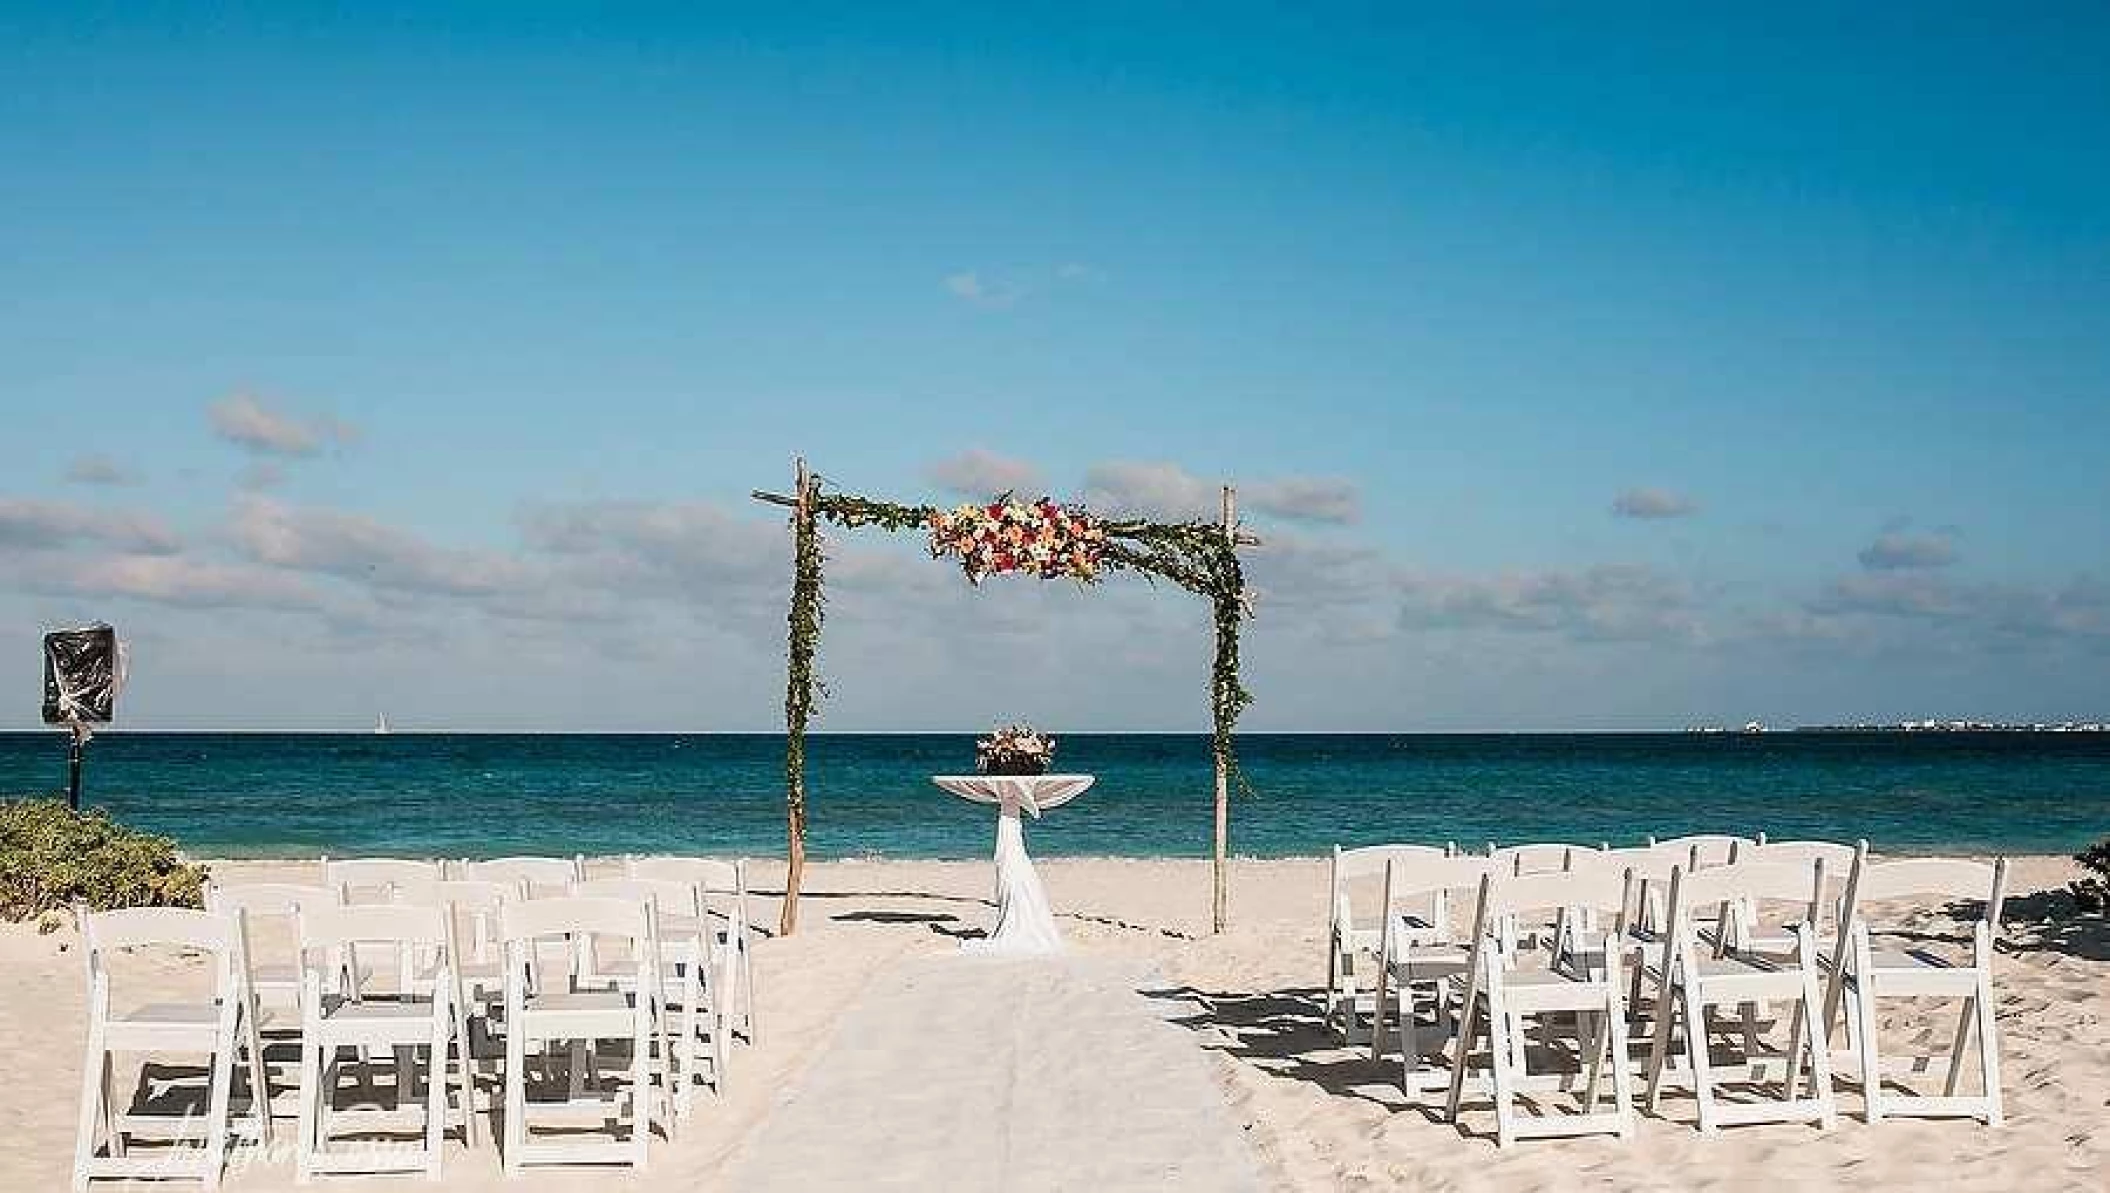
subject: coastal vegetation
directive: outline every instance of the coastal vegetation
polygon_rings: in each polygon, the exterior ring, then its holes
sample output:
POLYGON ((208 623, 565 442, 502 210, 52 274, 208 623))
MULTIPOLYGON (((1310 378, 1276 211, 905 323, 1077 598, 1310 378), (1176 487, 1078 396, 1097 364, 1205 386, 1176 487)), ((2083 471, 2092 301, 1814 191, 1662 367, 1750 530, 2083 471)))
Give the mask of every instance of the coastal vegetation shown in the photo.
POLYGON ((75 811, 56 798, 0 798, 0 917, 19 922, 82 901, 95 910, 144 906, 201 906, 206 868, 183 859, 173 840, 125 827, 98 809, 75 811))
POLYGON ((2074 860, 2092 873, 2088 876, 2070 884, 2078 906, 2083 910, 2098 911, 2110 910, 2110 837, 2105 837, 2075 855, 2074 860))

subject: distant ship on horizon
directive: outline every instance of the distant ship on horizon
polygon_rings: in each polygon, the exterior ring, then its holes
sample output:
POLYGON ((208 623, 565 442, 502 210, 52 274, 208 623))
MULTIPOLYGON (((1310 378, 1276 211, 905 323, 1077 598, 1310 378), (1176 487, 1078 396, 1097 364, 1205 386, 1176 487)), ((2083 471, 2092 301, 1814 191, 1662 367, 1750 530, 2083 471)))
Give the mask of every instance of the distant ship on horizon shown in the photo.
POLYGON ((379 713, 375 725, 372 731, 374 735, 381 736, 390 735, 391 731, 385 713, 379 713))

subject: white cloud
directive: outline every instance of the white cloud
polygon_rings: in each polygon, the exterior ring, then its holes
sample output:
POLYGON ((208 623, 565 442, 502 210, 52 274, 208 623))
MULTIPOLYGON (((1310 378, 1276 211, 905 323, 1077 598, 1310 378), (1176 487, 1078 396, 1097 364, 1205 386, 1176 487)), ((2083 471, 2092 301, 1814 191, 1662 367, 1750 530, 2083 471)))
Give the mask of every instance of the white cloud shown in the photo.
POLYGON ((1489 576, 1413 576, 1402 582, 1402 622, 1410 628, 1519 631, 1560 634, 1575 640, 1694 640, 1703 636, 1697 592, 1690 583, 1641 564, 1601 564, 1583 568, 1512 572, 1489 576))
POLYGON ((467 595, 522 591, 537 584, 541 576, 515 558, 498 552, 444 548, 370 518, 327 509, 291 506, 256 495, 239 502, 232 527, 235 543, 250 559, 284 569, 322 573, 384 589, 433 594, 467 595))
POLYGON ((168 525, 154 516, 110 511, 44 500, 0 498, 0 547, 54 549, 92 542, 129 551, 166 554, 180 549, 180 539, 168 525))
POLYGON ((1945 567, 1955 563, 1958 557, 1953 540, 1949 535, 1915 535, 1894 531, 1881 534, 1873 543, 1858 554, 1859 561, 1864 568, 1875 571, 1917 570, 1945 567))
MULTIPOLYGON (((1170 462, 1113 461, 1092 467, 1086 477, 1086 503, 1095 509, 1118 516, 1145 517, 1179 520, 1213 520, 1221 515, 1221 484, 1201 479, 1170 462)), ((1360 516, 1360 490, 1351 480, 1334 477, 1293 477, 1239 483, 1236 487, 1239 509, 1299 522, 1340 524, 1356 521, 1360 516)))
POLYGON ((971 497, 985 498, 1006 492, 1013 492, 1021 496, 1037 496, 1043 491, 1045 482, 1040 471, 1029 462, 1001 455, 979 447, 972 447, 957 455, 933 462, 925 471, 931 482, 950 492, 971 497))
POLYGON ((107 598, 124 598, 172 605, 207 608, 319 609, 322 600, 316 589, 292 576, 266 568, 198 560, 176 555, 122 555, 80 562, 65 569, 51 587, 74 595, 107 598))
POLYGON ((212 426, 218 437, 255 454, 296 459, 315 455, 328 445, 346 446, 358 440, 357 428, 325 416, 302 418, 283 412, 248 394, 236 394, 211 404, 207 411, 212 426))
POLYGON ((70 483, 95 486, 126 486, 138 484, 141 478, 136 471, 120 464, 105 455, 90 454, 77 457, 70 462, 64 474, 64 479, 70 483))
POLYGON ((1023 296, 1023 290, 1015 285, 985 279, 979 270, 966 270, 946 276, 944 286, 954 297, 975 306, 987 309, 1000 309, 1012 306, 1023 296))
POLYGON ((1611 508, 1616 516, 1637 519, 1668 519, 1688 516, 1698 512, 1698 505, 1689 496, 1660 488, 1630 488, 1618 493, 1611 508))

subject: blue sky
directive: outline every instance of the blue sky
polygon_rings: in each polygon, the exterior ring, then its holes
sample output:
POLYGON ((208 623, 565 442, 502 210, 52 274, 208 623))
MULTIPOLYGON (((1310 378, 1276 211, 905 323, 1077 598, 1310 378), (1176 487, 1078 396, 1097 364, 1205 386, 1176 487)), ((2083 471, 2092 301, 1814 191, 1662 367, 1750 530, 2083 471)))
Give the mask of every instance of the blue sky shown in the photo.
MULTIPOLYGON (((134 641, 129 725, 359 727, 383 706, 402 726, 758 730, 777 721, 785 544, 748 489, 782 484, 798 451, 847 489, 916 498, 1018 480, 1106 506, 1183 513, 1235 478, 1262 536, 1249 663, 1256 729, 1654 728, 1701 720, 2110 715, 2110 81, 2110 18, 2086 8, 1776 8, 1739 17, 1526 7, 1470 18, 1364 8, 906 7, 368 6, 328 16, 294 6, 0 6, 0 426, 0 647, 24 666, 0 726, 32 722, 37 631, 102 616, 134 641)), ((1077 729, 1201 726, 1207 620, 1178 593, 963 587, 907 544, 838 543, 828 728, 974 727, 1009 714, 1077 729)))

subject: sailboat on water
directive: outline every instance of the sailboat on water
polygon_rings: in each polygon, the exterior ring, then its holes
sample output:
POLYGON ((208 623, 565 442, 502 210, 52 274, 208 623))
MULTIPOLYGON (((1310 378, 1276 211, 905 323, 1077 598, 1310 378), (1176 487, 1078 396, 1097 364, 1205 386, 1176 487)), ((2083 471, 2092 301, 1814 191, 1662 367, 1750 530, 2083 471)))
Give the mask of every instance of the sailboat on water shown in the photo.
POLYGON ((377 720, 373 731, 374 735, 389 735, 391 732, 385 713, 377 714, 377 720))

